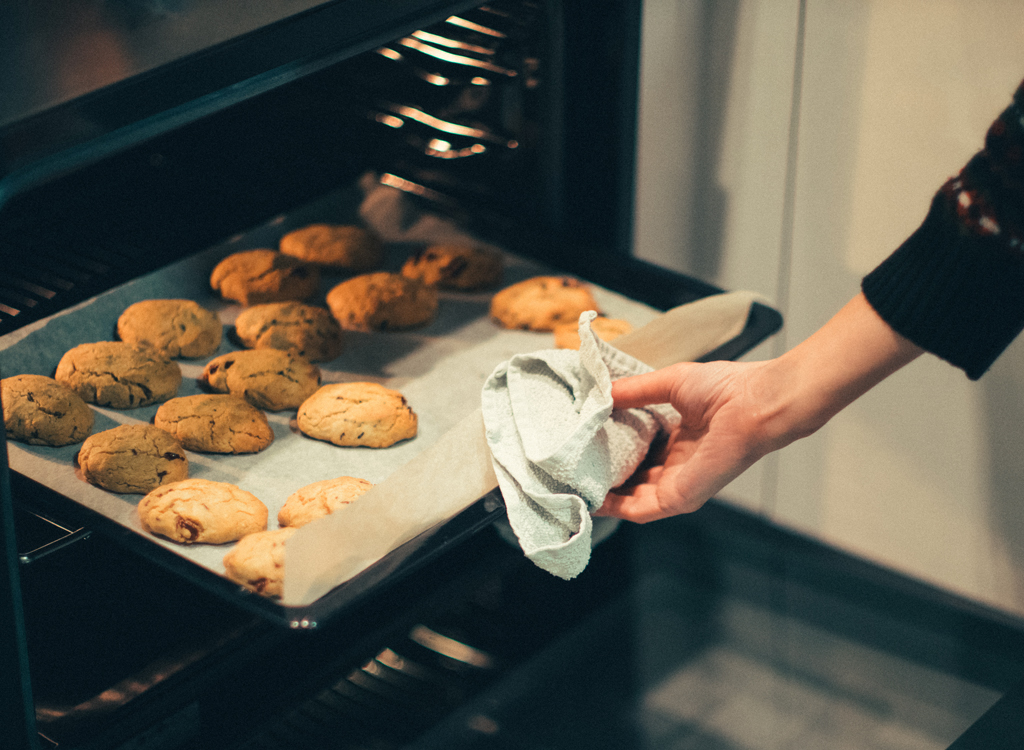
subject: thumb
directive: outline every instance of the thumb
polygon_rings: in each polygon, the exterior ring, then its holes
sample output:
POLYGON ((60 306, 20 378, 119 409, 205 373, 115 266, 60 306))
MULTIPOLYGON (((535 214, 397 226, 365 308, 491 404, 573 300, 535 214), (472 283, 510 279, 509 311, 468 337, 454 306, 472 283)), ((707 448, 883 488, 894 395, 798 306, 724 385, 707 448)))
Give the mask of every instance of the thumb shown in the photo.
POLYGON ((647 373, 620 378, 612 383, 611 395, 616 409, 624 409, 640 407, 652 404, 670 403, 674 386, 682 374, 680 368, 685 365, 674 365, 647 373))

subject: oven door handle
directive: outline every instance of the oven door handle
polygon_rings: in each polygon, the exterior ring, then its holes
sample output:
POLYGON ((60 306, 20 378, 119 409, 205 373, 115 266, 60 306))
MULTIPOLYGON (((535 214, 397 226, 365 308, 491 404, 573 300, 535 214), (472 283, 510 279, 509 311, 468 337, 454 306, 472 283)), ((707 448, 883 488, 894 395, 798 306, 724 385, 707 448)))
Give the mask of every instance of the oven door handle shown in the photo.
POLYGON ((0 562, 5 574, 0 581, 0 657, 5 665, 16 665, 0 671, 0 724, 4 729, 6 747, 16 750, 38 750, 39 745, 35 721, 35 710, 31 683, 19 566, 17 562, 16 539, 14 529, 13 499, 10 486, 4 424, 0 419, 0 551, 3 555, 0 562))

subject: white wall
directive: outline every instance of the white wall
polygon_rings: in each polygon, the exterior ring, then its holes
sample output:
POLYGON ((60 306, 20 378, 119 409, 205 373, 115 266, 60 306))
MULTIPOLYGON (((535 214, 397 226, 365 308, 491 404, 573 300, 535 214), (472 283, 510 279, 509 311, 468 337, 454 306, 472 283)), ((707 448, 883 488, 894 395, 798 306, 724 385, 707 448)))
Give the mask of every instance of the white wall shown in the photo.
MULTIPOLYGON (((1024 76, 1024 4, 1015 0, 806 0, 802 20, 799 0, 737 0, 733 3, 647 0, 645 14, 638 171, 636 254, 731 288, 754 289, 774 301, 786 318, 785 332, 750 356, 768 357, 809 335, 859 290, 859 279, 918 226, 937 187, 981 146, 984 132, 1024 76)), ((993 606, 1024 615, 1024 342, 1017 341, 978 384, 931 356, 918 360, 843 412, 819 433, 768 458, 727 488, 721 496, 848 550, 993 606)))

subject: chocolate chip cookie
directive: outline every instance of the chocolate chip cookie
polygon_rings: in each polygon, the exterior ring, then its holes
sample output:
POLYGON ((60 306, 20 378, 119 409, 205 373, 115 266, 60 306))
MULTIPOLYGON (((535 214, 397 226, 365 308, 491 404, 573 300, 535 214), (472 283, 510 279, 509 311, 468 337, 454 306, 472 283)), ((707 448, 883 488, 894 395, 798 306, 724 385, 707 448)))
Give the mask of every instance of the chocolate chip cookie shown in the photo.
POLYGON ((483 289, 496 286, 500 280, 502 272, 502 260, 500 254, 495 251, 463 245, 451 244, 438 244, 424 248, 406 261, 401 270, 403 276, 418 280, 428 285, 446 289, 469 290, 483 289))
POLYGON ((147 494, 139 503, 137 510, 143 528, 149 532, 183 544, 201 543, 220 544, 234 541, 267 528, 268 509, 256 496, 230 483, 193 478, 160 486, 147 494))
POLYGON ((282 253, 316 265, 362 272, 379 267, 383 261, 384 249, 382 241, 370 230, 354 225, 341 225, 317 223, 289 232, 280 239, 279 248, 282 253))
POLYGON ((171 399, 158 409, 154 418, 154 424, 177 438, 186 449, 204 453, 238 454, 260 452, 273 442, 274 434, 263 411, 238 396, 215 394, 200 394, 171 399))
POLYGON ((220 345, 222 337, 222 326, 216 314, 192 300, 184 299, 150 299, 131 304, 119 317, 117 323, 117 334, 121 340, 134 345, 152 348, 171 358, 200 358, 212 355, 220 345))
POLYGON ((409 329, 427 324, 434 318, 439 303, 436 290, 417 281, 392 272, 377 272, 358 276, 340 283, 327 293, 326 302, 332 314, 343 329, 357 331, 376 331, 409 329))
POLYGON ((200 379, 218 393, 228 393, 241 397, 258 408, 275 411, 297 407, 319 388, 321 375, 319 368, 293 352, 276 349, 253 349, 228 353, 215 357, 205 367, 200 379))
POLYGON ((285 545, 288 538, 294 534, 295 528, 288 527, 280 529, 257 532, 244 537, 222 558, 226 574, 228 578, 262 595, 270 597, 279 597, 283 595, 283 588, 285 568, 285 545))
POLYGON ((58 364, 55 377, 58 382, 73 390, 86 402, 117 409, 128 409, 166 401, 177 393, 182 377, 178 364, 157 351, 121 341, 82 344, 65 353, 58 364))
POLYGON ((324 516, 352 502, 374 485, 365 479, 348 476, 315 482, 301 488, 290 495, 278 514, 278 523, 282 526, 298 527, 324 516))
POLYGON ((23 443, 56 447, 74 444, 82 441, 90 435, 94 422, 94 413, 78 394, 49 377, 32 374, 23 374, 0 379, 0 399, 3 409, 3 418, 8 438, 23 443))
MULTIPOLYGON (((619 336, 632 331, 632 325, 623 320, 599 316, 591 322, 591 330, 601 339, 605 341, 611 341, 619 336)), ((571 349, 579 349, 581 344, 579 334, 578 321, 556 325, 553 330, 556 348, 571 349)))
POLYGON ((359 446, 382 448, 415 436, 417 431, 417 417, 401 393, 373 382, 332 383, 323 386, 299 407, 297 418, 298 427, 307 436, 342 446, 359 446))
POLYGON ((343 347, 343 335, 340 326, 327 309, 298 302, 278 302, 251 306, 241 312, 235 320, 235 334, 243 346, 252 349, 269 348, 294 351, 312 362, 327 362, 339 356, 343 347))
POLYGON ((184 449, 179 441, 167 432, 150 424, 126 424, 94 434, 86 439, 78 455, 79 466, 85 479, 95 485, 112 492, 144 494, 162 485, 188 478, 188 463, 184 449))
POLYGON ((246 306, 260 303, 291 300, 301 301, 310 298, 319 290, 320 276, 318 269, 314 266, 274 250, 261 248, 233 253, 219 262, 211 272, 210 287, 224 298, 246 306))
POLYGON ((537 276, 514 284, 496 293, 491 301, 490 316, 503 328, 542 331, 550 331, 560 323, 577 321, 581 313, 588 310, 600 310, 587 285, 576 279, 564 276, 537 276))

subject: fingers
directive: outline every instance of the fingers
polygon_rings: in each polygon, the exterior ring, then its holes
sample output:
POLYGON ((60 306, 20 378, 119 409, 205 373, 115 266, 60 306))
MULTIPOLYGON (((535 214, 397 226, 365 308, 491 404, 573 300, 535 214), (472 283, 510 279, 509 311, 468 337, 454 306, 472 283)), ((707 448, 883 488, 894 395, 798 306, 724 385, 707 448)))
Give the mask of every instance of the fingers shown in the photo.
POLYGON ((612 383, 612 395, 615 408, 620 409, 634 408, 653 404, 670 402, 673 388, 680 374, 679 365, 675 365, 648 373, 618 379, 612 383))
POLYGON ((600 509, 593 514, 597 516, 611 516, 638 523, 645 523, 698 509, 704 502, 692 503, 679 496, 673 485, 678 481, 679 468, 667 469, 663 466, 657 465, 640 471, 623 485, 610 491, 600 509))
POLYGON ((614 491, 608 494, 600 509, 592 515, 614 517, 637 523, 645 523, 663 518, 668 515, 661 506, 658 497, 656 486, 652 484, 643 484, 632 487, 628 494, 618 494, 614 491))

